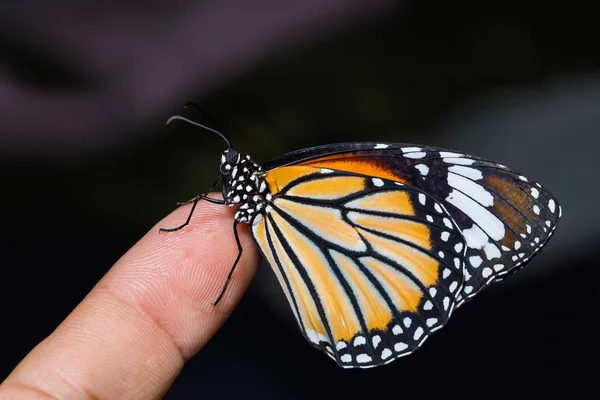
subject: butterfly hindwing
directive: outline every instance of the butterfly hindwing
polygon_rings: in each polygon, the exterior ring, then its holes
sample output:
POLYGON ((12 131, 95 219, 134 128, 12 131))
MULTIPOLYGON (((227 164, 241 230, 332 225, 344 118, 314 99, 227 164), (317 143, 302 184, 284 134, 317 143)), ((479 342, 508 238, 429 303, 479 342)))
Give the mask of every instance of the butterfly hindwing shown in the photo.
POLYGON ((516 271, 537 253, 550 237, 556 228, 561 211, 556 199, 539 184, 505 166, 480 158, 439 148, 395 143, 343 143, 335 145, 322 146, 291 153, 265 165, 266 170, 275 170, 287 165, 318 167, 345 171, 402 182, 419 189, 436 199, 444 206, 460 229, 467 243, 465 270, 465 282, 460 299, 461 303, 503 276, 516 271))
POLYGON ((302 332, 308 341, 332 357, 342 367, 370 367, 386 363, 417 349, 430 334, 444 325, 458 302, 463 284, 463 264, 467 243, 444 206, 422 191, 389 179, 375 178, 351 172, 305 166, 289 166, 273 169, 264 176, 272 196, 265 213, 254 218, 252 232, 263 254, 275 272, 288 300, 302 332))

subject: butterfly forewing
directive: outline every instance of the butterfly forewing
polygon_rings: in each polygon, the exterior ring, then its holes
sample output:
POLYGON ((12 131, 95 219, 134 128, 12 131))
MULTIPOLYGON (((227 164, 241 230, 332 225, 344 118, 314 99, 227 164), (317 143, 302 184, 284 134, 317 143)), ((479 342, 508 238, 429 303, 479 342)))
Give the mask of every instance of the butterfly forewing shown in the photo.
POLYGON ((265 213, 253 220, 253 234, 266 259, 273 268, 284 290, 303 334, 314 345, 332 357, 343 367, 368 367, 387 363, 418 348, 431 333, 445 324, 457 302, 463 286, 463 263, 467 243, 443 205, 418 189, 387 179, 368 177, 356 173, 306 166, 289 166, 274 169, 266 174, 265 179, 273 196, 265 213))
POLYGON ((460 229, 467 243, 465 270, 465 282, 460 299, 461 303, 504 275, 517 271, 545 244, 556 228, 561 210, 556 200, 538 183, 502 165, 477 157, 433 147, 388 143, 352 143, 318 147, 299 151, 280 158, 264 167, 275 170, 284 165, 307 166, 347 171, 368 176, 390 179, 410 185, 432 196, 444 206, 460 229))

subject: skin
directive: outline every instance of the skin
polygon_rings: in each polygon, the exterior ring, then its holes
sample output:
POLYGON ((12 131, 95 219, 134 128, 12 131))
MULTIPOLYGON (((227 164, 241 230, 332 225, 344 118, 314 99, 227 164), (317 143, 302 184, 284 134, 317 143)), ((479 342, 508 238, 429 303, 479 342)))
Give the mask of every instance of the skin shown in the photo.
POLYGON ((203 201, 197 207, 189 226, 177 232, 159 234, 158 227, 176 227, 186 220, 191 205, 180 207, 156 225, 119 260, 54 332, 31 351, 17 366, 0 386, 0 399, 153 399, 162 397, 180 372, 185 362, 201 350, 223 324, 242 297, 257 269, 260 257, 245 223, 238 228, 244 252, 225 294, 217 306, 212 306, 224 283, 228 272, 237 255, 237 247, 232 233, 233 209, 203 201))

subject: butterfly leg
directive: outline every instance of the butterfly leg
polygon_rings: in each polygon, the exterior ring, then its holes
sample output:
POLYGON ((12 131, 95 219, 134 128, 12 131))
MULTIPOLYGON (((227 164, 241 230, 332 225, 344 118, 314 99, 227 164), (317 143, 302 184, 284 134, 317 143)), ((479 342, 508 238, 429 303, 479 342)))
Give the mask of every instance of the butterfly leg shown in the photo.
POLYGON ((204 195, 198 195, 193 199, 182 204, 186 204, 193 203, 193 205, 188 216, 186 221, 181 225, 177 227, 173 228, 160 228, 159 231, 162 232, 170 232, 177 231, 189 225, 192 216, 199 201, 201 200, 205 200, 215 204, 219 204, 221 205, 225 204, 225 200, 220 200, 208 197, 204 195))
MULTIPOLYGON (((177 205, 181 206, 193 203, 192 209, 191 209, 186 222, 179 226, 175 228, 160 228, 159 231, 162 232, 171 232, 179 230, 183 228, 189 224, 193 213, 195 209, 198 202, 202 199, 212 203, 221 205, 225 204, 225 200, 220 200, 208 197, 205 195, 196 195, 193 199, 183 202, 178 202, 177 205)), ((213 190, 215 186, 219 183, 223 176, 220 176, 214 183, 207 193, 209 193, 213 190)))
POLYGON ((183 206, 189 204, 194 203, 201 199, 211 202, 211 203, 223 205, 225 202, 222 200, 220 200, 208 197, 204 195, 197 195, 197 196, 189 200, 182 202, 177 202, 176 205, 179 206, 183 206))
POLYGON ((240 241, 237 228, 238 226, 238 221, 234 221, 233 229, 234 233, 235 240, 238 247, 238 254, 230 270, 225 283, 219 295, 216 300, 211 305, 216 306, 223 296, 226 290, 231 279, 233 273, 241 257, 243 252, 243 248, 240 241))

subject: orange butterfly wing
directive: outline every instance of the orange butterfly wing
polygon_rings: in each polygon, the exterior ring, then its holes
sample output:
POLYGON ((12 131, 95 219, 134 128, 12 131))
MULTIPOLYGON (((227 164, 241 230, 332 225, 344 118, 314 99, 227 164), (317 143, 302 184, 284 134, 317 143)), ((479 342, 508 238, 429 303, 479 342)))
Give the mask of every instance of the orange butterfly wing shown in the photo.
POLYGON ((466 247, 464 239, 444 208, 428 195, 392 180, 366 177, 359 174, 307 166, 286 166, 266 172, 265 179, 273 196, 265 215, 254 219, 252 232, 265 257, 274 270, 290 304, 302 332, 309 342, 332 357, 343 367, 371 367, 389 362, 418 348, 430 334, 444 325, 456 304, 463 284, 462 266, 466 247))

